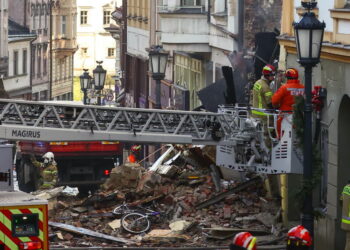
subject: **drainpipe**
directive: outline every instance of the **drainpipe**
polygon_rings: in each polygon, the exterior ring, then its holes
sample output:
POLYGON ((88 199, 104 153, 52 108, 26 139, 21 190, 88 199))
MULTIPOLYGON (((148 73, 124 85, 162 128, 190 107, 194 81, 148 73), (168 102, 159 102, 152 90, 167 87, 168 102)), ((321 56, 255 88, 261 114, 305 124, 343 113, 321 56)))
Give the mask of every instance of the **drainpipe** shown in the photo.
POLYGON ((244 0, 239 0, 238 3, 238 27, 238 50, 241 51, 243 50, 244 46, 244 21, 245 23, 244 16, 244 0))
POLYGON ((126 61, 127 55, 127 12, 128 3, 127 5, 127 0, 123 0, 122 11, 122 27, 121 50, 121 65, 122 75, 122 79, 121 84, 122 82, 122 88, 126 89, 124 90, 126 91, 127 74, 126 69, 127 71, 127 65, 126 61))
POLYGON ((210 23, 211 19, 211 0, 208 0, 208 5, 207 18, 207 22, 210 23))

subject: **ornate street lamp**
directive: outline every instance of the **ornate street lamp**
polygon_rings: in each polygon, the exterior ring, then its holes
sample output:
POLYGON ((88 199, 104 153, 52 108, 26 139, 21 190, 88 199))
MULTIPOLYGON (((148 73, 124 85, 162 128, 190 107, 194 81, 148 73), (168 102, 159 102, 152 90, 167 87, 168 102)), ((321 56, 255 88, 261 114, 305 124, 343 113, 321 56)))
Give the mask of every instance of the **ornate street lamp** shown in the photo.
POLYGON ((97 61, 97 67, 93 70, 94 82, 94 88, 99 91, 98 100, 98 105, 101 105, 101 101, 100 92, 104 87, 106 75, 106 70, 104 70, 101 64, 104 62, 102 61, 97 61))
POLYGON ((84 95, 83 99, 83 103, 86 104, 87 98, 87 90, 91 88, 91 77, 88 72, 88 69, 84 69, 83 68, 84 72, 80 77, 80 82, 82 92, 83 90, 84 95))
POLYGON ((162 47, 163 46, 156 45, 158 46, 153 46, 147 50, 149 53, 149 69, 152 74, 152 78, 156 81, 156 101, 155 108, 160 109, 161 109, 161 80, 164 79, 165 75, 166 67, 168 59, 169 52, 165 51, 162 47))
MULTIPOLYGON (((311 10, 316 7, 317 2, 302 2, 302 6, 308 10, 303 16, 299 23, 293 23, 296 39, 296 44, 298 57, 298 61, 305 69, 305 95, 304 118, 304 146, 303 169, 303 173, 304 183, 313 178, 312 159, 312 103, 311 99, 312 95, 312 67, 316 66, 319 63, 324 31, 325 27, 325 23, 319 21, 311 10)), ((313 235, 313 225, 314 223, 312 197, 312 190, 307 190, 303 201, 302 220, 302 225, 310 231, 311 235, 313 235)))

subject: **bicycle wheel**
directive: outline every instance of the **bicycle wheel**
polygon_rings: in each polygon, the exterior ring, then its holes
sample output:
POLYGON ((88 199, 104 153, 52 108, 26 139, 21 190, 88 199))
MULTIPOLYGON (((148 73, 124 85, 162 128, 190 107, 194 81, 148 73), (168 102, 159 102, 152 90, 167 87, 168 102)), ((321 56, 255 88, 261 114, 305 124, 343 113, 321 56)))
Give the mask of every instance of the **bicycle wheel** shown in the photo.
POLYGON ((124 215, 125 213, 130 212, 130 210, 126 205, 122 204, 123 205, 118 206, 113 210, 113 214, 120 216, 124 215))
POLYGON ((122 217, 121 224, 122 228, 128 232, 136 234, 142 233, 147 231, 150 227, 150 222, 147 215, 146 215, 139 213, 130 213, 122 217))

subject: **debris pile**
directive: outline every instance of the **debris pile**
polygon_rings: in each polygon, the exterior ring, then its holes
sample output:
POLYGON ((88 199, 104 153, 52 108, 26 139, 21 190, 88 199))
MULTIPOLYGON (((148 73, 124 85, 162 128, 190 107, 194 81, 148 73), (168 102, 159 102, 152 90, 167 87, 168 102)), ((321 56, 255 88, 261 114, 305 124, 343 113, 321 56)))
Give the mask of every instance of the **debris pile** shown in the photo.
POLYGON ((49 197, 50 209, 49 213, 50 227, 49 235, 52 247, 87 247, 98 246, 103 247, 138 246, 165 247, 228 246, 230 241, 235 234, 244 231, 248 231, 258 237, 259 245, 284 244, 283 240, 285 232, 279 222, 281 210, 277 200, 266 198, 263 182, 260 176, 246 176, 233 180, 223 180, 219 169, 214 164, 213 150, 209 147, 203 148, 196 148, 172 147, 164 157, 164 161, 146 169, 135 163, 128 163, 114 168, 106 182, 102 185, 99 191, 87 197, 79 197, 73 192, 63 192, 63 187, 57 188, 56 192, 51 190, 39 195, 49 197), (129 210, 124 215, 132 211, 143 214, 149 213, 150 229, 140 234, 127 232, 122 225, 122 213, 113 213, 114 208, 124 204, 129 210))

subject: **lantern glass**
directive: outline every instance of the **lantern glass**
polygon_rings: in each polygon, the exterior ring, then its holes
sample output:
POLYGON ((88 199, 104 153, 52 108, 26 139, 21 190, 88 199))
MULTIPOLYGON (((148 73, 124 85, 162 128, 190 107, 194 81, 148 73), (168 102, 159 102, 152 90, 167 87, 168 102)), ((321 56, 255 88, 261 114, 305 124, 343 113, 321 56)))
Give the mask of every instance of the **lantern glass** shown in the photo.
POLYGON ((152 73, 155 74, 161 73, 160 72, 160 68, 159 70, 160 65, 159 58, 159 54, 152 54, 151 56, 150 54, 151 61, 151 65, 152 73))
POLYGON ((103 62, 96 62, 100 64, 93 70, 95 89, 100 90, 102 90, 104 87, 106 75, 106 69, 105 71, 101 65, 99 65, 103 62))
POLYGON ((319 62, 323 38, 323 34, 325 27, 325 23, 318 20, 313 12, 306 12, 299 23, 294 23, 294 27, 296 39, 296 44, 299 60, 300 63, 304 65, 315 65, 319 62))
POLYGON ((167 62, 168 54, 160 54, 159 65, 159 73, 164 74, 165 74, 167 62))
POLYGON ((91 78, 88 72, 86 71, 88 70, 84 70, 84 73, 80 76, 80 80, 81 90, 84 91, 85 91, 90 88, 91 80, 91 78))

